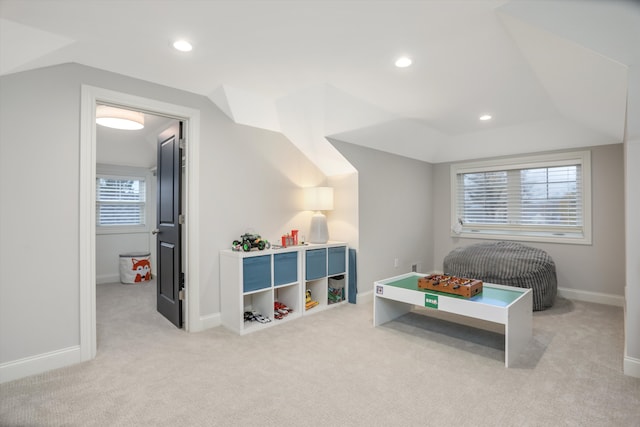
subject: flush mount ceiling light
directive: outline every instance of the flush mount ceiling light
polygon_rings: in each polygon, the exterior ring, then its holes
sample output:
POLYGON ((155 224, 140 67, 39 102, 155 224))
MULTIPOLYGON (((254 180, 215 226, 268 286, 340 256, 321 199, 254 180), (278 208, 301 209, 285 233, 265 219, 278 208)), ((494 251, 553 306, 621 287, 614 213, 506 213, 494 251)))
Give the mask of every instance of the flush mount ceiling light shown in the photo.
POLYGON ((492 116, 487 114, 483 115, 482 114, 479 118, 479 120, 483 121, 487 121, 492 119, 492 116))
POLYGON ((178 40, 173 43, 173 47, 177 50, 178 50, 182 52, 189 52, 193 49, 192 44, 185 40, 178 40))
POLYGON ((399 68, 404 68, 408 67, 412 64, 412 60, 408 57, 403 56, 403 57, 398 58, 395 62, 395 66, 399 68))
POLYGON ((96 109, 96 123, 100 125, 112 128, 126 130, 138 130, 144 128, 144 116, 142 113, 103 105, 98 105, 96 109))

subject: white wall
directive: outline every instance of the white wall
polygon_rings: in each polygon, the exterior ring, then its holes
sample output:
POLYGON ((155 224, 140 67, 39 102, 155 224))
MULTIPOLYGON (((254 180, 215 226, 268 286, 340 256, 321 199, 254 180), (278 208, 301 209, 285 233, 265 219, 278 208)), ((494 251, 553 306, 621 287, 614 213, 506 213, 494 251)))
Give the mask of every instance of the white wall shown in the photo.
POLYGON ((359 236, 358 267, 358 294, 372 292, 374 281, 411 271, 411 265, 417 263, 419 271, 429 271, 433 268, 432 221, 433 210, 432 199, 432 166, 427 163, 340 141, 332 140, 333 144, 358 171, 358 214, 359 236), (398 258, 398 267, 394 267, 394 260, 398 258))
POLYGON ((350 249, 359 249, 359 237, 358 178, 358 173, 351 173, 347 174, 328 177, 328 185, 334 189, 334 210, 326 213, 330 236, 330 240, 340 240, 348 243, 350 249))
POLYGON ((625 155, 626 215, 625 219, 626 229, 626 278, 625 294, 626 298, 625 315, 625 353, 624 370, 625 374, 640 378, 640 220, 640 169, 637 165, 640 165, 640 65, 629 69, 629 90, 625 147, 625 155))
POLYGON ((76 346, 79 342, 78 224, 79 124, 80 87, 76 81, 77 75, 58 69, 0 77, 0 237, 0 363, 76 346))
MULTIPOLYGON (((200 207, 200 308, 202 316, 214 315, 220 311, 218 265, 218 253, 250 226, 272 241, 286 231, 309 223, 310 213, 300 212, 297 199, 300 187, 322 183, 326 180, 323 174, 287 140, 279 134, 234 124, 205 97, 74 64, 58 66, 2 76, 0 80, 0 275, 0 369, 41 356, 75 352, 79 344, 79 200, 80 96, 82 84, 126 93, 199 110, 201 114, 200 145, 200 191, 197 195, 200 207)), ((63 365, 73 358, 64 358, 63 365)))
MULTIPOLYGON (((571 297, 585 299, 592 297, 598 297, 605 302, 622 305, 624 291, 624 243, 625 239, 624 220, 624 200, 623 153, 622 144, 586 148, 591 150, 592 188, 592 219, 593 245, 577 245, 525 242, 522 243, 547 251, 555 261, 558 279, 558 287, 570 293, 571 297)), ((438 201, 439 208, 434 211, 434 261, 436 269, 442 269, 443 258, 454 248, 474 244, 483 240, 477 239, 450 237, 450 164, 437 164, 434 168, 434 200, 438 201)))
MULTIPOLYGON (((99 284, 119 282, 119 255, 135 252, 147 252, 151 253, 149 242, 148 233, 124 233, 120 234, 98 234, 96 237, 96 283, 99 284)), ((155 275, 155 259, 151 259, 152 275, 155 275)))
POLYGON ((311 212, 300 211, 302 187, 326 184, 326 178, 301 152, 279 133, 234 124, 216 109, 214 116, 203 124, 200 152, 201 166, 199 203, 201 207, 200 222, 200 235, 201 285, 200 305, 202 315, 219 313, 220 306, 218 281, 219 273, 218 251, 230 247, 233 240, 250 229, 273 242, 277 242, 281 235, 293 229, 306 230, 310 222, 311 212))
POLYGON ((626 243, 626 266, 625 295, 626 299, 625 314, 625 361, 624 365, 625 373, 640 378, 640 221, 640 193, 638 187, 640 180, 640 170, 636 165, 640 164, 640 139, 626 142, 626 175, 627 189, 626 224, 627 228, 626 243))

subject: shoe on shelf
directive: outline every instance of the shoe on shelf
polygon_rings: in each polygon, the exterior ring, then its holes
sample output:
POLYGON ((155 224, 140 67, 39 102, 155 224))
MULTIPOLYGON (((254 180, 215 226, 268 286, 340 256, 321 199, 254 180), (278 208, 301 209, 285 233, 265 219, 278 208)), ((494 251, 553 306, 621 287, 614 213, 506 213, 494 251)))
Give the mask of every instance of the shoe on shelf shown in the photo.
POLYGON ((254 310, 255 311, 251 311, 245 312, 245 320, 255 321, 261 323, 268 323, 272 321, 270 320, 268 316, 264 316, 256 311, 254 310), (247 319, 247 313, 249 313, 249 319, 247 319))
POLYGON ((292 311, 294 311, 284 304, 277 301, 275 301, 274 304, 274 311, 281 313, 284 317, 292 311))
POLYGON ((260 323, 267 323, 271 322, 271 319, 268 317, 254 311, 253 313, 254 319, 260 323))

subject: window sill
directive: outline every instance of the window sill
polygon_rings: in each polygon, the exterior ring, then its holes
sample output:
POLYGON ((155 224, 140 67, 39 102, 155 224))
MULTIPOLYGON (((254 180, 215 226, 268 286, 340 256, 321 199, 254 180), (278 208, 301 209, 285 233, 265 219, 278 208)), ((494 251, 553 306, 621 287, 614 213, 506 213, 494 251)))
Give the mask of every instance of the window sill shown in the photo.
POLYGON ((519 232, 495 230, 476 230, 471 229, 464 230, 459 233, 451 231, 450 236, 456 238, 465 238, 491 240, 505 240, 514 241, 537 242, 565 244, 588 245, 592 244, 590 236, 586 236, 581 233, 570 233, 566 232, 560 233, 538 232, 519 232))
POLYGON ((145 226, 96 226, 96 234, 99 235, 122 234, 145 234, 150 232, 149 227, 145 226))

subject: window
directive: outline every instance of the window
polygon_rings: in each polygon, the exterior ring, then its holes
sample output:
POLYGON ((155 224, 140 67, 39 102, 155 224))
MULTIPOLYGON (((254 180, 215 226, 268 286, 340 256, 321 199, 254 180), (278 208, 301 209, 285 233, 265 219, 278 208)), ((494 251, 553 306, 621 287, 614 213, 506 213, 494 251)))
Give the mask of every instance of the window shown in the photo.
POLYGON ((144 178, 136 177, 102 176, 98 176, 96 182, 96 223, 97 227, 146 226, 146 187, 144 178))
POLYGON ((522 240, 591 244, 590 205, 590 152, 578 152, 544 155, 451 165, 452 196, 452 235, 489 239, 522 240))

